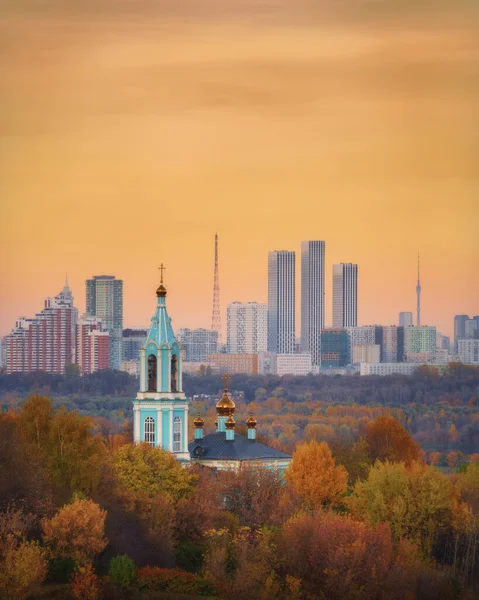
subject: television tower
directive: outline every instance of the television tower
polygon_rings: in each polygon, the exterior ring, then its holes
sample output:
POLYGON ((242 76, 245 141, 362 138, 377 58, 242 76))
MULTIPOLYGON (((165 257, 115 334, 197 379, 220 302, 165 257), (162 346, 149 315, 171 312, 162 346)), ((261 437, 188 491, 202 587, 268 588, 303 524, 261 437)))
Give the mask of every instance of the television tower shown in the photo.
POLYGON ((417 327, 420 327, 420 297, 421 293, 420 276, 420 266, 419 251, 418 254, 418 276, 416 289, 417 299, 417 327))
POLYGON ((219 277, 218 266, 218 235, 216 232, 215 237, 215 252, 214 275, 213 301, 212 318, 212 322, 211 329, 218 332, 218 343, 221 344, 221 325, 220 302, 219 277))

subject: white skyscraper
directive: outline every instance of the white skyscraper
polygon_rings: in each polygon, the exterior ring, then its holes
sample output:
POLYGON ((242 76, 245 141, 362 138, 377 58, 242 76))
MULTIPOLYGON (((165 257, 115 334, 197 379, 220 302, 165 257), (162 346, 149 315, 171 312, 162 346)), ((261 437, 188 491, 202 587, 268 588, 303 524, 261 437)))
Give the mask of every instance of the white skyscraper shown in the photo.
POLYGON ((238 354, 245 353, 255 354, 267 350, 267 305, 254 302, 243 303, 237 302, 233 302, 228 305, 227 310, 227 349, 228 353, 238 354))
POLYGON ((411 312, 400 312, 399 315, 399 326, 402 327, 408 327, 413 325, 413 313, 411 312))
POLYGON ((269 253, 268 260, 268 350, 281 354, 294 354, 295 336, 295 252, 289 251, 274 251, 269 253))
POLYGON ((357 295, 358 265, 349 263, 333 264, 333 328, 352 327, 357 326, 357 295))
POLYGON ((325 241, 304 241, 301 245, 301 353, 311 353, 312 365, 320 365, 320 358, 321 352, 320 347, 321 331, 324 327, 324 303, 325 287, 324 283, 325 265, 325 241))

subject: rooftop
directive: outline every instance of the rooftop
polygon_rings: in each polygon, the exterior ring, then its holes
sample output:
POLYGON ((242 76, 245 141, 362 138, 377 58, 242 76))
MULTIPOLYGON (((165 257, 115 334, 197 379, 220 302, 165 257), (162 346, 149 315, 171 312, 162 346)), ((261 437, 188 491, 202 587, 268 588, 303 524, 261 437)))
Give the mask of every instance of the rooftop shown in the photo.
POLYGON ((277 450, 253 440, 251 440, 239 434, 235 433, 234 440, 226 440, 226 432, 217 432, 212 434, 207 435, 203 439, 195 440, 189 444, 189 451, 192 458, 200 458, 206 460, 250 460, 273 459, 291 459, 290 455, 277 450), (201 456, 196 456, 195 451, 198 447, 202 448, 201 456))

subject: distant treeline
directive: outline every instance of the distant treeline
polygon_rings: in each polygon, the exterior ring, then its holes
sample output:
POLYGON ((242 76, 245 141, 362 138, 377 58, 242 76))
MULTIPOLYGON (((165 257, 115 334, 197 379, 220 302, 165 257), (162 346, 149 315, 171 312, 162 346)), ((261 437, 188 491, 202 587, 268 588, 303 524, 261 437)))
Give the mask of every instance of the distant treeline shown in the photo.
MULTIPOLYGON (((479 402, 479 368, 453 362, 442 375, 434 368, 420 366, 414 375, 369 376, 333 376, 317 375, 280 377, 269 375, 261 376, 233 375, 230 385, 231 390, 244 393, 245 402, 255 401, 260 402, 270 397, 280 397, 290 402, 302 402, 310 399, 323 401, 328 403, 378 405, 434 404, 442 401, 473 405, 479 402)), ((53 375, 42 372, 32 373, 0 374, 0 396, 5 404, 5 396, 11 394, 23 397, 33 393, 47 394, 51 397, 60 396, 75 396, 83 398, 114 397, 133 398, 138 390, 138 380, 124 372, 109 370, 99 371, 81 378, 73 368, 64 375, 53 375)), ((224 386, 221 377, 217 375, 193 376, 184 373, 183 386, 187 396, 202 395, 218 395, 224 386)))

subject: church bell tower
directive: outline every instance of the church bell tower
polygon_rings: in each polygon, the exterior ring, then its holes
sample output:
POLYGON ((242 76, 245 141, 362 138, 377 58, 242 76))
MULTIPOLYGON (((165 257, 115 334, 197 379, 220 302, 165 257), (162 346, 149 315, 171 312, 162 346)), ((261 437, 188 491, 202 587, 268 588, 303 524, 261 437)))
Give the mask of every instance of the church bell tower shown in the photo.
POLYGON ((190 455, 188 449, 188 404, 182 388, 182 375, 180 349, 172 328, 171 319, 168 315, 166 304, 167 291, 163 284, 163 272, 165 268, 162 263, 160 269, 161 275, 160 286, 156 289, 157 304, 146 341, 140 350, 140 389, 133 403, 134 423, 134 443, 144 442, 171 452, 181 461, 190 461, 190 455))

